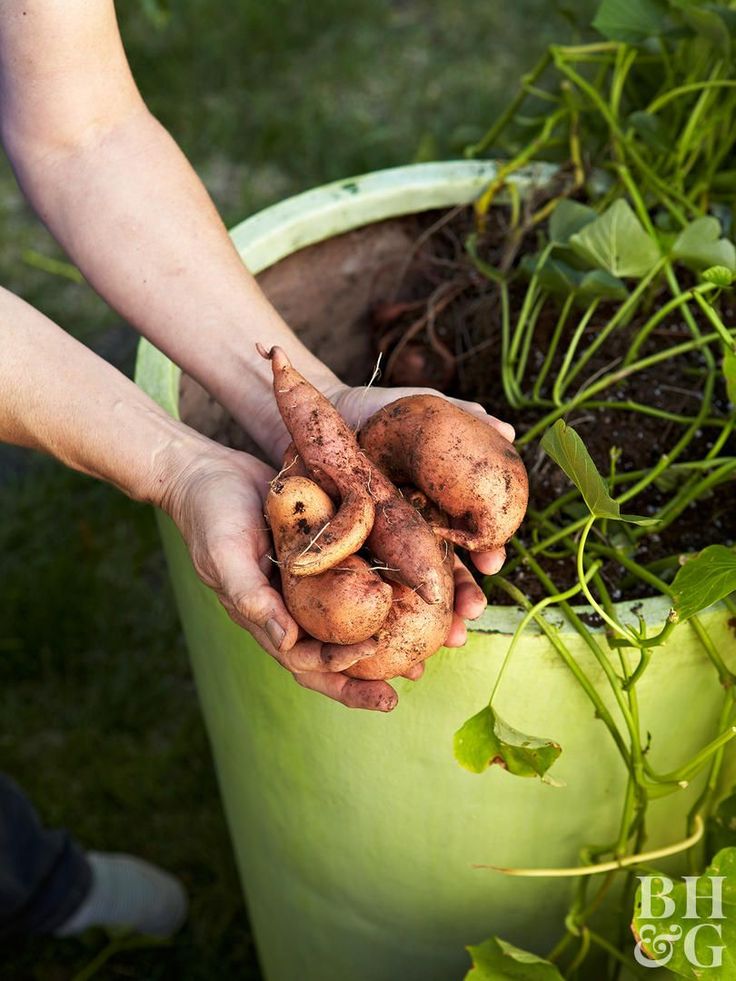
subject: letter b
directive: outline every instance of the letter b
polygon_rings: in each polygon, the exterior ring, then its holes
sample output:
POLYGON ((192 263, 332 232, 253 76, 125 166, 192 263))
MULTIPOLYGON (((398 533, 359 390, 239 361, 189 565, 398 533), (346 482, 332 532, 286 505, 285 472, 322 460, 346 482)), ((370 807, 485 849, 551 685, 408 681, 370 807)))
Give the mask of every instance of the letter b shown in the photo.
POLYGON ((676 905, 670 894, 673 888, 673 882, 668 876, 637 876, 641 884, 641 914, 644 919, 659 919, 671 917, 676 911, 676 905), (653 912, 653 900, 658 900, 661 904, 661 912, 653 912), (659 883, 659 889, 655 893, 654 888, 654 882, 659 883))

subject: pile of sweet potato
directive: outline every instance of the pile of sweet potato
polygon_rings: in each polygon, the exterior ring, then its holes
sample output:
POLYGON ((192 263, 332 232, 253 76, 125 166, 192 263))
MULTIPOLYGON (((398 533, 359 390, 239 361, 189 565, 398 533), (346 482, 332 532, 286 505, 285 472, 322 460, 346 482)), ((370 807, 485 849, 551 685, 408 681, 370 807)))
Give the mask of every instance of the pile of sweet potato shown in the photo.
POLYGON ((448 635, 453 611, 453 545, 484 552, 504 544, 513 535, 525 513, 528 494, 527 474, 517 451, 494 428, 439 396, 420 395, 397 399, 370 418, 356 437, 331 403, 293 368, 281 348, 259 349, 272 363, 276 403, 293 442, 286 453, 282 471, 272 483, 266 502, 266 515, 273 537, 285 602, 295 620, 310 635, 326 643, 353 644, 376 638, 376 653, 354 664, 347 673, 356 678, 381 679, 396 677, 437 651, 448 635))

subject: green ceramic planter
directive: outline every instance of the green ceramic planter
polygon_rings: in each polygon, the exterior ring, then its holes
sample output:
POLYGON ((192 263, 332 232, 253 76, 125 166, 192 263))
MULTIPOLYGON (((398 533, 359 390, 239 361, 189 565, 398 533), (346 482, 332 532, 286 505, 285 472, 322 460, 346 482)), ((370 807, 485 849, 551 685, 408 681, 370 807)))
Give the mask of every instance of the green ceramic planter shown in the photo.
MULTIPOLYGON (((607 732, 569 672, 543 635, 529 628, 512 660, 498 709, 517 728, 556 739, 564 750, 553 771, 563 788, 512 777, 498 768, 479 777, 461 770, 452 757, 452 735, 459 725, 485 703, 519 614, 508 608, 491 608, 473 627, 464 650, 442 651, 429 661, 421 683, 397 682, 400 706, 389 716, 351 711, 301 688, 227 617, 212 593, 198 581, 175 527, 162 517, 161 531, 215 758, 224 803, 265 976, 272 981, 458 981, 469 964, 463 947, 492 933, 543 952, 559 930, 572 887, 568 880, 512 879, 473 867, 475 863, 526 866, 576 865, 582 844, 609 840, 616 834, 624 772, 607 732)), ((492 163, 452 162, 395 169, 314 190, 268 209, 236 227, 231 236, 249 268, 257 273, 304 246, 385 218, 472 200, 496 171, 492 163)), ((639 687, 643 729, 652 732, 652 762, 663 771, 675 767, 713 737, 722 694, 690 626, 678 626, 666 647, 658 650, 639 687)), ((179 370, 146 342, 140 344, 136 381, 173 415, 178 415, 179 370)), ((670 843, 682 834, 683 817, 695 798, 697 786, 653 805, 648 848, 670 843)), ((701 618, 724 657, 736 663, 733 637, 722 608, 712 608, 701 618)), ((605 692, 604 678, 580 640, 554 611, 548 615, 575 656, 605 692)), ((655 626, 667 613, 664 599, 645 599, 641 611, 655 626)), ((521 188, 549 178, 552 169, 540 164, 518 175, 521 188)))

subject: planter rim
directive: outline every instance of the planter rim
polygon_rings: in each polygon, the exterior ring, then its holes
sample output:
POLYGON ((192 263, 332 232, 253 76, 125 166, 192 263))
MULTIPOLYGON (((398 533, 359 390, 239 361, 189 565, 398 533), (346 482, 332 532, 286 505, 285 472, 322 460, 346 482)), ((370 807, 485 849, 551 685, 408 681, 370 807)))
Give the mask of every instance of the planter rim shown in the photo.
MULTIPOLYGON (((296 251, 339 234, 379 221, 420 211, 471 203, 498 172, 497 161, 451 160, 395 167, 329 183, 295 195, 257 212, 232 228, 230 236, 243 261, 255 275, 296 251)), ((178 404, 181 369, 145 338, 138 345, 135 373, 135 382, 175 418, 179 418, 178 404)), ((616 602, 615 607, 622 621, 637 625, 637 611, 653 626, 664 624, 671 604, 665 595, 616 602)), ((524 614, 518 606, 490 606, 469 628, 473 632, 512 634, 524 614)), ((536 162, 521 169, 507 179, 523 190, 546 183, 558 170, 555 164, 536 162)), ((548 623, 564 632, 571 627, 561 610, 551 605, 540 613, 548 623)), ((577 613, 593 613, 589 605, 572 606, 577 613)), ((533 620, 526 628, 529 633, 541 634, 541 630, 533 620)), ((604 627, 589 627, 593 633, 604 633, 604 627)))

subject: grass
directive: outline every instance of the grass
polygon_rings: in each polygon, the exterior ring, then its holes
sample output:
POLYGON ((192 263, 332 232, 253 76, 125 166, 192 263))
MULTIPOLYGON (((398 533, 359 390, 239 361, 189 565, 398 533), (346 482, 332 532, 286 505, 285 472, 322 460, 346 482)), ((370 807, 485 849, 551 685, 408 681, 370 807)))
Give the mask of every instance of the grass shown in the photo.
MULTIPOLYGON (((4 722, 0 739, 0 769, 13 775, 28 791, 47 824, 68 826, 89 847, 136 852, 179 873, 193 897, 190 923, 169 947, 118 952, 95 976, 101 978, 249 980, 259 975, 219 802, 209 754, 151 513, 106 487, 25 452, 0 448, 0 708, 4 722)), ((330 0, 301 5, 275 0, 268 4, 180 0, 169 18, 154 0, 119 5, 124 35, 136 77, 151 107, 183 145, 229 224, 273 201, 317 183, 415 159, 453 156, 480 134, 506 97, 510 79, 530 65, 546 42, 570 33, 544 0, 527 0, 511 5, 453 0, 358 0, 349 6, 330 0)), ((58 260, 64 257, 25 207, 6 164, 0 171, 0 280, 130 374, 136 338, 87 287, 28 264, 29 252, 58 260)), ((105 948, 105 938, 93 933, 82 941, 16 940, 1 951, 2 976, 20 981, 70 981, 105 948)))

